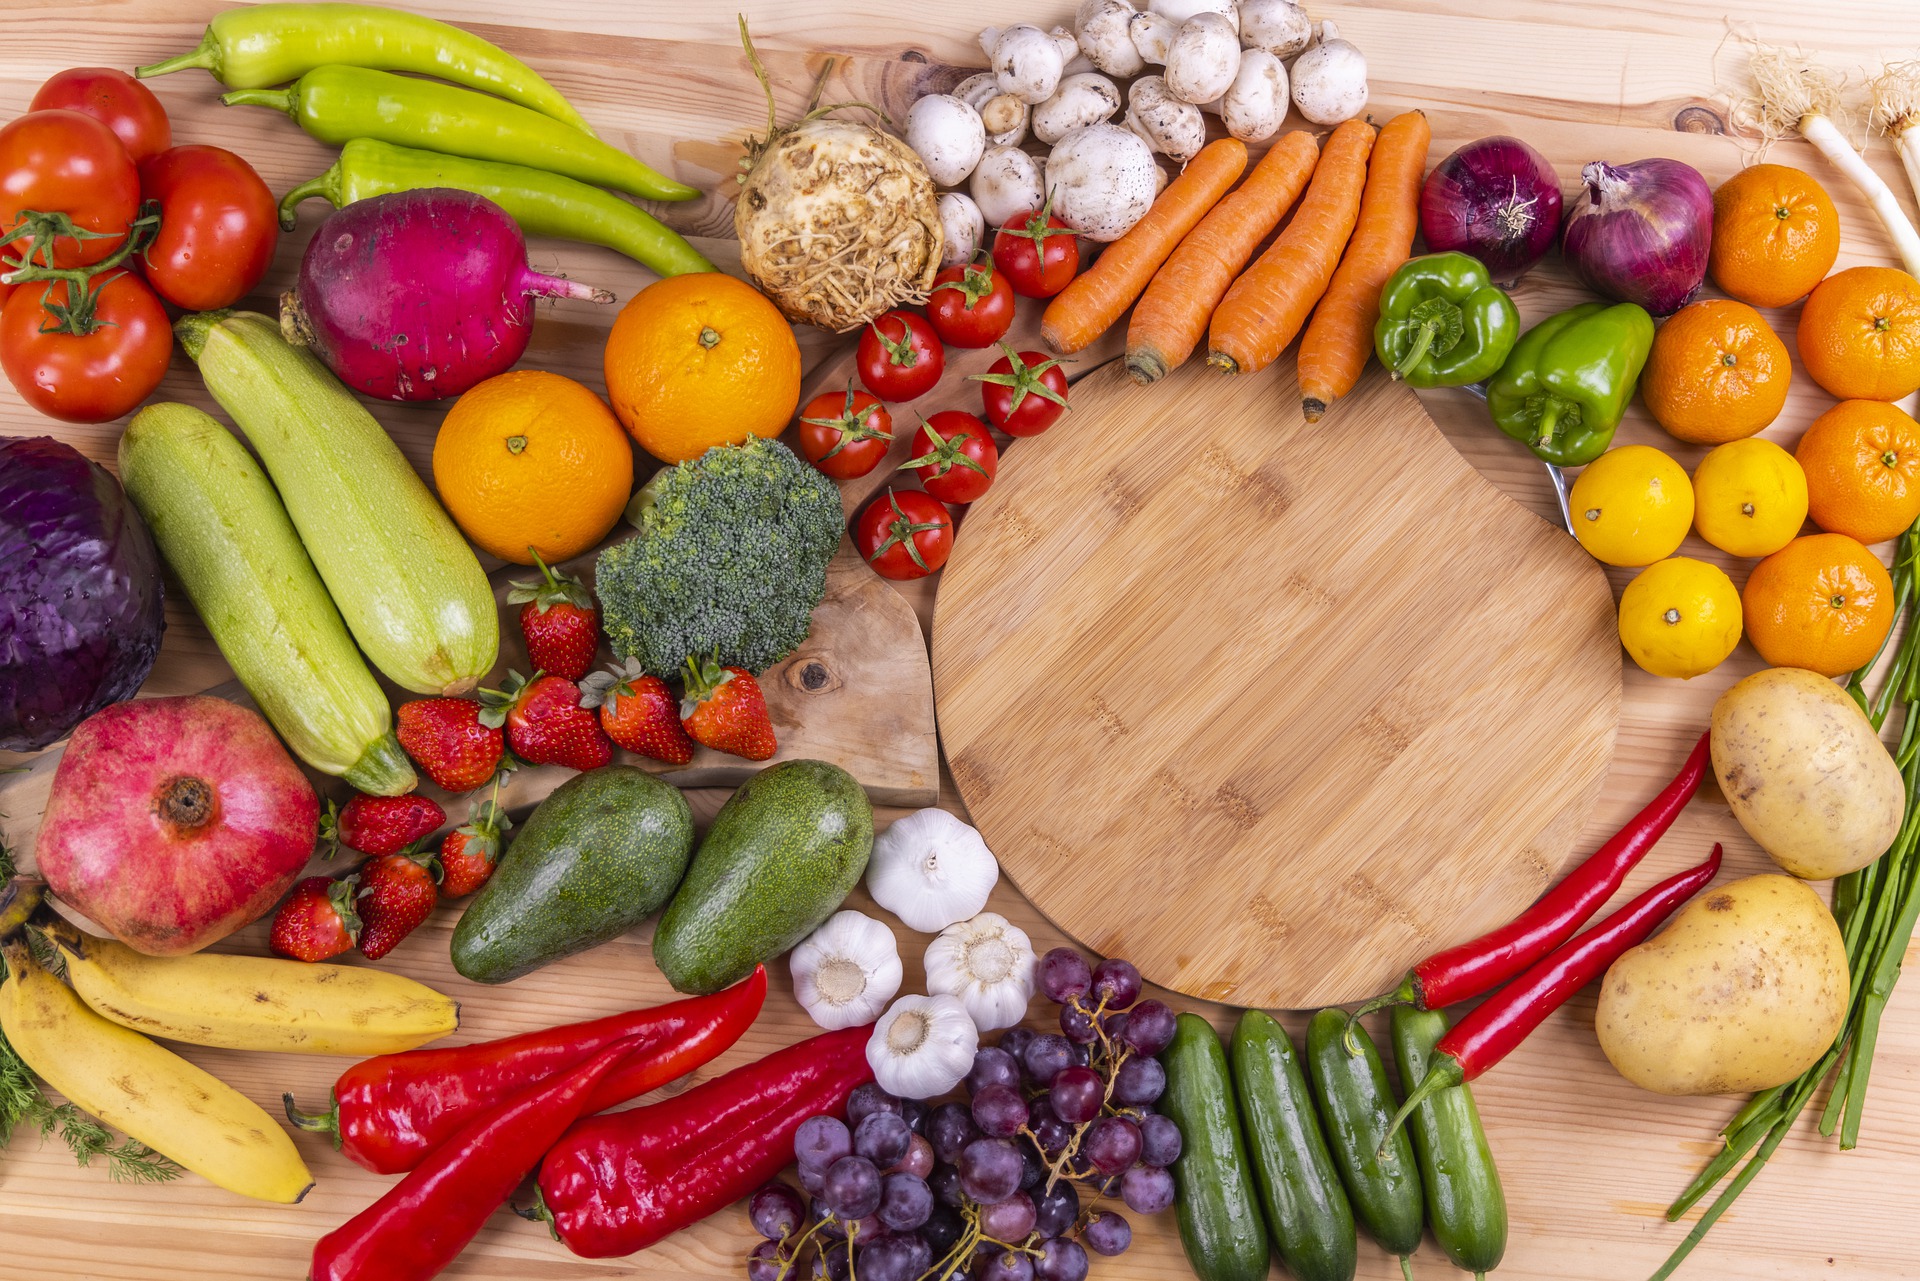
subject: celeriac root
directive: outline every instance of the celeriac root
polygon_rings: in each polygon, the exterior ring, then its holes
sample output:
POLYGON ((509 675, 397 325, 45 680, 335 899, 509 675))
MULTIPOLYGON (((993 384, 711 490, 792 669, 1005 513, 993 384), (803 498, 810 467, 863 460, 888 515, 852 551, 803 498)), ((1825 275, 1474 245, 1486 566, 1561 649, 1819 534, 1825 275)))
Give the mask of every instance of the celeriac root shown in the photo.
POLYGON ((1871 108, 1870 122, 1875 131, 1884 134, 1894 143, 1917 201, 1920 201, 1920 59, 1886 65, 1878 76, 1868 82, 1871 108))

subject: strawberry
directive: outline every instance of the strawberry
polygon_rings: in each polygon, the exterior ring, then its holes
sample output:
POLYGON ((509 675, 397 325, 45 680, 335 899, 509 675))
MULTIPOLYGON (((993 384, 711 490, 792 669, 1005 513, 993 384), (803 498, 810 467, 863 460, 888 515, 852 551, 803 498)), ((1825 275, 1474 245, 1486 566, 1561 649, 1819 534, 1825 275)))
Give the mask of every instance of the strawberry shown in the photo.
POLYGON ((537 670, 578 682, 591 669, 598 646, 599 615, 590 594, 579 578, 549 568, 530 546, 543 581, 514 581, 508 595, 508 603, 522 603, 519 620, 527 644, 529 661, 537 670))
POLYGON ((623 664, 589 675, 581 684, 583 707, 598 707, 600 724, 615 743, 629 751, 673 765, 687 765, 692 759, 694 745, 680 719, 679 703, 663 680, 644 673, 636 660, 629 658, 623 664))
POLYGON ((309 962, 323 961, 354 948, 363 924, 355 909, 354 898, 359 878, 351 875, 337 880, 322 876, 309 877, 299 882, 278 910, 271 927, 269 943, 274 953, 309 962))
POLYGON ((416 795, 385 797, 356 793, 345 806, 336 809, 331 801, 320 823, 320 838, 329 843, 328 857, 341 845, 371 855, 384 855, 398 851, 438 829, 447 820, 444 810, 431 799, 416 795))
POLYGON ((439 894, 446 899, 459 898, 478 890, 491 878, 502 849, 504 833, 513 826, 511 820, 495 801, 490 799, 477 803, 472 809, 469 822, 449 833, 442 844, 439 855, 442 872, 439 894))
POLYGON ((685 728, 694 740, 723 752, 756 761, 767 760, 775 753, 777 745, 762 691, 752 674, 740 668, 721 668, 714 658, 702 661, 688 660, 685 678, 685 694, 679 711, 685 728))
POLYGON ((423 858, 410 852, 395 852, 376 857, 361 867, 357 905, 363 924, 358 949, 369 959, 381 959, 428 917, 436 901, 436 870, 432 854, 423 858))
POLYGON ((480 723, 481 704, 472 699, 443 697, 412 700, 401 704, 397 711, 397 736, 400 744, 434 783, 449 792, 468 792, 482 785, 501 767, 504 739, 499 727, 480 723))
POLYGON ((569 679, 537 672, 530 681, 511 671, 504 691, 482 690, 482 724, 504 725, 511 751, 529 764, 556 764, 585 771, 610 763, 613 747, 593 712, 581 706, 580 689, 569 679))

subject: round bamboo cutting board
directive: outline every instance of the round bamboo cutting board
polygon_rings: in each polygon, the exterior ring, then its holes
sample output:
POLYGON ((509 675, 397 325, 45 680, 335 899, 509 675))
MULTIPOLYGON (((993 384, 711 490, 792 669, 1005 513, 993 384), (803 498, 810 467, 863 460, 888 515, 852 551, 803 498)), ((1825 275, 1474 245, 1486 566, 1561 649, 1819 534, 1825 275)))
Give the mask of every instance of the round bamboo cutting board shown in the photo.
POLYGON ((937 715, 953 775, 973 818, 1022 892, 1056 924, 1102 954, 1130 957, 1150 980, 1194 996, 1246 1006, 1294 1008, 1351 1001, 1388 988, 1415 959, 1509 919, 1556 876, 1608 771, 1622 682, 1613 604, 1604 573, 1570 537, 1517 506, 1457 455, 1408 390, 1375 370, 1318 425, 1302 421, 1297 387, 1284 369, 1232 379, 1193 362, 1155 388, 1135 388, 1116 362, 1084 379, 1062 424, 1011 449, 995 486, 969 513, 937 599, 933 644, 937 715))

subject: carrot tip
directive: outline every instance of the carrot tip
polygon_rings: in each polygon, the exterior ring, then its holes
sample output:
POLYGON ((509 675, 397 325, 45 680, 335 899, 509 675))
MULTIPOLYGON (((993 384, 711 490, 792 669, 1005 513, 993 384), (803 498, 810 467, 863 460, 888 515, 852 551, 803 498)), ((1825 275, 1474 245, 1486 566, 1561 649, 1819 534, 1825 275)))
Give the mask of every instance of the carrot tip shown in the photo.
POLYGON ((1207 364, 1230 374, 1240 372, 1240 366, 1232 357, 1223 352, 1209 352, 1207 359, 1207 364))
POLYGON ((1151 353, 1128 354, 1125 363, 1130 379, 1139 385, 1149 385, 1164 376, 1168 371, 1165 361, 1151 353))
POLYGON ((1319 421, 1327 408, 1327 403, 1317 398, 1309 397, 1303 399, 1302 406, 1305 422, 1312 423, 1319 421))

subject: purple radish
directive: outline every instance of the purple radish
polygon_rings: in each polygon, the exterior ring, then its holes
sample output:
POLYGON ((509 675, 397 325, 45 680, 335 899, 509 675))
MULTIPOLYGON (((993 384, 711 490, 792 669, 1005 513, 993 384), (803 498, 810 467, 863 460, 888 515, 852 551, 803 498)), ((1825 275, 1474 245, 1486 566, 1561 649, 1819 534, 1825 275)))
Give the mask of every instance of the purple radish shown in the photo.
POLYGON ((530 338, 534 296, 563 296, 611 304, 613 293, 529 269, 522 230, 500 206, 478 195, 452 189, 428 188, 387 194, 351 203, 328 216, 315 231, 305 251, 295 287, 282 297, 281 325, 289 342, 308 347, 352 389, 398 402, 450 398, 511 367, 524 352, 530 338))

